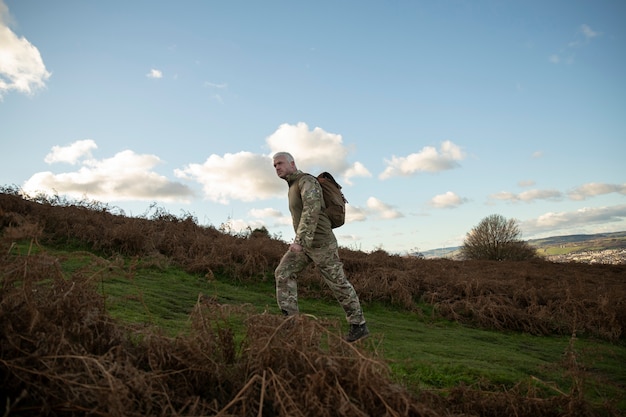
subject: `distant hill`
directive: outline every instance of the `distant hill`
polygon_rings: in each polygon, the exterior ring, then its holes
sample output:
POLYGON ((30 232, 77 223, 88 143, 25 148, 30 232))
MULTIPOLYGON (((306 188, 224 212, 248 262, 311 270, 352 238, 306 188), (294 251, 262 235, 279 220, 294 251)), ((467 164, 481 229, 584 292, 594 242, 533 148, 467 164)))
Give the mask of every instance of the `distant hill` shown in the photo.
POLYGON ((458 254, 460 250, 459 246, 454 247, 449 247, 433 249, 419 252, 420 253, 411 253, 410 255, 416 256, 420 254, 424 256, 424 258, 428 259, 437 258, 455 258, 458 254))
MULTIPOLYGON (((626 248, 626 231, 592 234, 582 234, 555 236, 538 239, 532 239, 528 240, 529 244, 537 248, 540 254, 551 255, 560 255, 574 252, 587 251, 597 251, 609 249, 613 249, 626 248)), ((454 258, 459 255, 460 246, 452 247, 440 248, 419 252, 426 258, 454 258)), ((418 255, 416 252, 411 255, 418 255)))
POLYGON ((619 249, 626 248, 626 230, 620 232, 592 234, 588 235, 584 234, 574 235, 558 236, 539 239, 534 239, 527 241, 533 246, 535 246, 540 254, 549 256, 554 255, 561 255, 578 252, 589 251, 600 251, 610 249, 619 249))

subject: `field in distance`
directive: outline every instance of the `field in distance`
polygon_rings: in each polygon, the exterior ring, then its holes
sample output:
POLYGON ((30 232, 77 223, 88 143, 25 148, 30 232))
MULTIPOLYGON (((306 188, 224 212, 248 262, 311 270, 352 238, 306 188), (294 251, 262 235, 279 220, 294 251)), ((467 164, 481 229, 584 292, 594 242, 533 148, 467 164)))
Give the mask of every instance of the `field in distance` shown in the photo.
MULTIPOLYGON (((579 234, 573 235, 555 236, 538 239, 532 239, 528 240, 529 244, 537 248, 538 252, 541 256, 560 256, 585 252, 593 252, 614 251, 618 253, 626 250, 626 231, 592 234, 579 234)), ((425 258, 457 258, 459 254, 459 247, 447 247, 445 248, 438 248, 421 252, 425 258)))

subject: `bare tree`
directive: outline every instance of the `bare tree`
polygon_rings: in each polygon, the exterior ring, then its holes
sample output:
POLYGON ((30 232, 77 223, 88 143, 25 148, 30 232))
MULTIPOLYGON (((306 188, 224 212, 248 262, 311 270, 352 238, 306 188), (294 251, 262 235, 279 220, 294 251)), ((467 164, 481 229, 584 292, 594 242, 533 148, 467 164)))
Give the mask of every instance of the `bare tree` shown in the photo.
POLYGON ((465 259, 500 260, 521 260, 536 258, 536 250, 526 242, 520 239, 521 234, 516 219, 508 219, 496 213, 486 217, 475 227, 467 234, 465 239, 461 248, 461 254, 465 259))

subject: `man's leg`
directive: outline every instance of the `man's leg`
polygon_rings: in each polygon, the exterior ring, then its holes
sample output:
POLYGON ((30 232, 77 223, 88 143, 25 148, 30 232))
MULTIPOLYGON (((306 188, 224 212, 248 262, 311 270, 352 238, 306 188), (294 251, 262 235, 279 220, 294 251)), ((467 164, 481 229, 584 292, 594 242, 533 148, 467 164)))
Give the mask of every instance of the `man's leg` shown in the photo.
POLYGON ((347 321, 352 325, 361 325, 365 324, 365 320, 357 293, 351 283, 346 278, 342 263, 339 258, 337 243, 333 243, 328 246, 318 249, 313 249, 310 255, 318 268, 325 281, 344 310, 346 314, 347 321))
POLYGON ((297 286, 297 274, 303 270, 311 260, 302 252, 297 252, 287 251, 284 255, 275 271, 276 293, 278 306, 285 315, 297 314, 299 311, 298 307, 297 286))

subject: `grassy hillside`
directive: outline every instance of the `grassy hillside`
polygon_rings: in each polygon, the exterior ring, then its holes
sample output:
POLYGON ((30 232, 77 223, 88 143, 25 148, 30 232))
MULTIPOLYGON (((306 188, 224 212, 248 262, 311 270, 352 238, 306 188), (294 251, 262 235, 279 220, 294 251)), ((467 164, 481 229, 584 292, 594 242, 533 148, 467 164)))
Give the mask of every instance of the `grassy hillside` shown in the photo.
POLYGON ((287 246, 262 230, 235 237, 196 225, 192 218, 179 218, 163 213, 152 219, 131 219, 97 208, 25 201, 12 195, 0 196, 0 247, 2 255, 0 301, 2 408, 9 415, 23 415, 35 408, 51 415, 83 415, 95 410, 108 415, 399 415, 619 415, 625 412, 626 350, 623 328, 626 316, 625 266, 558 265, 540 261, 512 263, 406 259, 379 251, 369 253, 341 250, 345 266, 362 300, 373 336, 352 346, 340 339, 347 328, 342 312, 312 268, 301 277, 301 317, 285 320, 278 312, 275 302, 272 271, 287 246))
MULTIPOLYGON (((592 348, 602 350, 604 359, 593 365, 609 369, 620 364, 626 353, 614 355, 614 345, 600 344, 596 341, 566 337, 538 337, 516 332, 505 333, 468 327, 433 315, 432 306, 422 303, 417 311, 405 311, 377 302, 365 304, 367 317, 373 335, 360 347, 382 354, 403 382, 425 388, 451 388, 462 382, 468 384, 493 384, 511 389, 521 381, 531 382, 527 371, 531 371, 533 381, 560 381, 564 390, 569 389, 571 381, 563 377, 562 355, 572 347, 583 356, 582 352, 592 348)), ((122 271, 105 278, 99 283, 99 292, 105 296, 107 309, 113 316, 125 322, 158 327, 172 336, 190 331, 189 315, 195 304, 246 306, 250 312, 279 315, 274 296, 274 285, 271 281, 237 284, 227 277, 219 277, 209 280, 204 277, 192 276, 175 269, 134 268, 133 278, 123 277, 122 271)), ((312 319, 327 323, 331 331, 340 336, 347 329, 341 308, 332 299, 302 298, 300 311, 312 319)), ((626 372, 617 378, 626 380, 626 372)))

